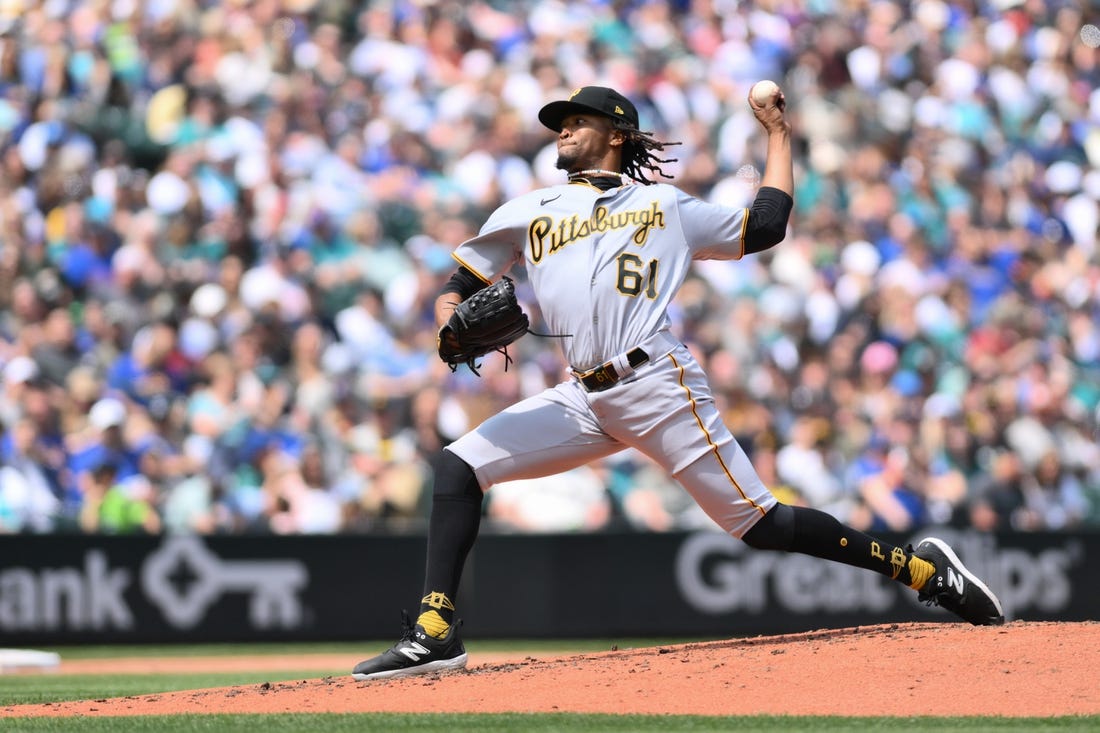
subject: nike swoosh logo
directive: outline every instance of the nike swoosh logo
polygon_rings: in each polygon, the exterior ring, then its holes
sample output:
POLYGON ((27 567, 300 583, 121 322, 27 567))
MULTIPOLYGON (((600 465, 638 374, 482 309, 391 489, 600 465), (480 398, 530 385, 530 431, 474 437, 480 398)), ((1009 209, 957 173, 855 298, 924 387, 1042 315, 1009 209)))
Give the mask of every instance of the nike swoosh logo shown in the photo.
POLYGON ((561 197, 561 193, 555 196, 550 198, 540 200, 540 205, 544 206, 545 205, 561 197))

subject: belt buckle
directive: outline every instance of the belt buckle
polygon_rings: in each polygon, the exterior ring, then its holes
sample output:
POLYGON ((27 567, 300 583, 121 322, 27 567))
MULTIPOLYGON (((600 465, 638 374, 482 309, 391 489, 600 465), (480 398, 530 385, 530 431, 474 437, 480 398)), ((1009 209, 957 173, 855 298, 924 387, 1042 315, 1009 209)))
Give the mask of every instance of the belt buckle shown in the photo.
POLYGON ((617 372, 611 362, 607 362, 584 373, 576 375, 578 379, 587 391, 594 392, 602 391, 607 389, 614 385, 619 379, 617 372))

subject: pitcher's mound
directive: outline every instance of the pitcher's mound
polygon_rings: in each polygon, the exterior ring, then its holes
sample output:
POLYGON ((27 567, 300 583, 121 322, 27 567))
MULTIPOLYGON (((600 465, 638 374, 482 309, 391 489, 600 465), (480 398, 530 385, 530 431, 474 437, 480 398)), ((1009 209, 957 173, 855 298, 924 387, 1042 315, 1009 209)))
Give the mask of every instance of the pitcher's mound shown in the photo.
MULTIPOLYGON (((400 680, 357 682, 347 676, 100 700, 0 708, 0 716, 125 715, 189 713, 368 712, 573 712, 629 714, 915 716, 1047 716, 1100 713, 1100 693, 1094 681, 1100 661, 1100 623, 1013 622, 1001 627, 975 627, 953 623, 896 624, 562 656, 531 656, 508 660, 478 655, 473 641, 468 670, 400 680)), ((349 650, 345 665, 349 671, 360 658, 380 650, 349 650)))

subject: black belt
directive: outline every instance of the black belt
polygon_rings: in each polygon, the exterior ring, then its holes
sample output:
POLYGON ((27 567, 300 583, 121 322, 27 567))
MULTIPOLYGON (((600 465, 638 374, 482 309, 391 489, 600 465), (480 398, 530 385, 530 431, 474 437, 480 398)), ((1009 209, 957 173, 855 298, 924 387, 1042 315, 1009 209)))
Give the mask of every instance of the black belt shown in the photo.
MULTIPOLYGON (((615 368, 612 362, 607 362, 597 367, 584 373, 574 373, 587 392, 599 392, 610 388, 622 379, 615 368)), ((635 368, 649 361, 649 355, 641 348, 634 348, 626 354, 627 361, 631 368, 635 368)))

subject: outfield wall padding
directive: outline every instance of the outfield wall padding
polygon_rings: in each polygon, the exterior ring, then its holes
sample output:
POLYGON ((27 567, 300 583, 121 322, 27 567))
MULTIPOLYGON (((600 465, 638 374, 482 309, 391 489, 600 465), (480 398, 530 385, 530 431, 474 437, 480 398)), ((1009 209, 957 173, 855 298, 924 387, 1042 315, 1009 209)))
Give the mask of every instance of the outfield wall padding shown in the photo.
MULTIPOLYGON (((396 636, 402 607, 414 614, 420 597, 425 554, 422 532, 333 536, 190 536, 0 535, 0 647, 81 643, 167 643, 384 639, 396 636)), ((953 620, 946 612, 920 604, 912 591, 873 573, 798 555, 754 550, 719 532, 640 533, 631 531, 564 535, 502 534, 484 530, 468 562, 457 602, 466 638, 525 638, 730 637, 911 621, 953 620)), ((1100 589, 1094 568, 1100 567, 1100 533, 1037 533, 996 535, 945 529, 936 531, 1000 597, 1009 620, 1094 620, 1100 618, 1100 589)), ((883 537, 902 544, 919 541, 921 535, 883 537)))

